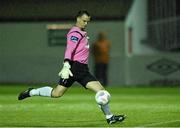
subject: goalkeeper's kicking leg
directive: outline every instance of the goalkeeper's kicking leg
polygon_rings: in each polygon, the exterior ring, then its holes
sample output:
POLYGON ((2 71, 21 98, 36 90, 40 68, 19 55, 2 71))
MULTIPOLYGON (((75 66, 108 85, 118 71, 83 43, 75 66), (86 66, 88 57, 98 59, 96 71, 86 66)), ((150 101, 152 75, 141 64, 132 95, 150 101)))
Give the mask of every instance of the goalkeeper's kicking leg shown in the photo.
POLYGON ((31 88, 30 88, 27 90, 26 90, 19 94, 18 99, 18 100, 22 100, 29 97, 36 96, 43 96, 55 98, 61 97, 66 91, 68 88, 60 85, 57 86, 57 87, 53 89, 52 87, 43 87, 35 89, 31 88))
POLYGON ((18 99, 18 100, 22 100, 29 97, 36 96, 43 96, 55 98, 60 97, 65 93, 68 88, 69 87, 73 84, 75 80, 73 79, 73 75, 70 69, 71 67, 71 66, 68 61, 67 63, 66 60, 63 65, 63 67, 59 74, 60 78, 59 85, 55 88, 54 89, 51 87, 44 87, 35 89, 31 88, 27 89, 29 90, 23 91, 23 92, 19 94, 18 99), (62 86, 63 85, 65 86, 62 86))
MULTIPOLYGON (((99 105, 99 106, 104 114, 107 120, 108 124, 112 124, 117 122, 121 122, 125 119, 126 115, 113 115, 111 112, 108 104, 104 105, 99 105)), ((88 82, 86 86, 86 88, 87 88, 93 91, 97 94, 97 92, 101 90, 105 90, 103 86, 97 81, 91 81, 93 82, 88 82)))

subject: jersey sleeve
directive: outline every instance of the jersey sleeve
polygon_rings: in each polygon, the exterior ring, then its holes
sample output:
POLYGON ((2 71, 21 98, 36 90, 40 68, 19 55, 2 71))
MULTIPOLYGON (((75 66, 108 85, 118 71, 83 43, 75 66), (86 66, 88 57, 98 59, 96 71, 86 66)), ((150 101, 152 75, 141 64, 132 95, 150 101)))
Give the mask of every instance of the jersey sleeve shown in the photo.
POLYGON ((72 57, 74 53, 74 51, 76 48, 76 47, 81 39, 82 37, 79 33, 75 32, 71 32, 73 33, 67 34, 67 43, 66 48, 65 55, 64 59, 67 59, 72 60, 72 57))

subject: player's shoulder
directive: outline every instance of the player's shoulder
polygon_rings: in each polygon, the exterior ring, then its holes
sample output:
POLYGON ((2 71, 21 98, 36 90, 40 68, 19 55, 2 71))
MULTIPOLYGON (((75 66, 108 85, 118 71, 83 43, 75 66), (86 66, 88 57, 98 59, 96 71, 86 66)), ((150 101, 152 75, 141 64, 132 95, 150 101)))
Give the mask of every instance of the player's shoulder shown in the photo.
POLYGON ((69 30, 69 31, 67 35, 72 36, 84 37, 84 36, 86 32, 84 32, 79 28, 75 26, 73 27, 69 30))

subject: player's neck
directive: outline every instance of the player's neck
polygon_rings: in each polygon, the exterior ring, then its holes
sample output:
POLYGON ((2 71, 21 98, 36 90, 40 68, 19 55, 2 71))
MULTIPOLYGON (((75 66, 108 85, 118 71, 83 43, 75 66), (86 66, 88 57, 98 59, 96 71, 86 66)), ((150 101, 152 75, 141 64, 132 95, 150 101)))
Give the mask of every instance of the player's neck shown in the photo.
POLYGON ((75 25, 75 26, 82 30, 83 32, 84 30, 81 26, 81 24, 80 26, 77 22, 75 25))

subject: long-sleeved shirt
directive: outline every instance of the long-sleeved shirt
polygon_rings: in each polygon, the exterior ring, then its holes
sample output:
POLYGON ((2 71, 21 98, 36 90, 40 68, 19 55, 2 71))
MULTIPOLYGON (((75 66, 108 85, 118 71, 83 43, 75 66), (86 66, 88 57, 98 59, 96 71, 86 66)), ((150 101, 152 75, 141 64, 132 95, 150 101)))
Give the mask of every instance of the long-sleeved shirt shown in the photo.
POLYGON ((101 40, 97 40, 93 45, 93 52, 94 58, 96 63, 101 63, 108 64, 109 60, 110 45, 110 43, 107 39, 103 39, 101 40))
POLYGON ((75 26, 71 28, 67 35, 67 44, 66 48, 65 55, 64 59, 68 59, 72 61, 77 61, 84 64, 88 64, 89 49, 89 45, 88 40, 87 32, 86 32, 82 30, 78 27, 75 26))

